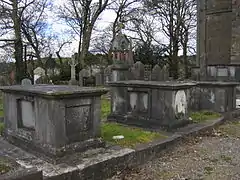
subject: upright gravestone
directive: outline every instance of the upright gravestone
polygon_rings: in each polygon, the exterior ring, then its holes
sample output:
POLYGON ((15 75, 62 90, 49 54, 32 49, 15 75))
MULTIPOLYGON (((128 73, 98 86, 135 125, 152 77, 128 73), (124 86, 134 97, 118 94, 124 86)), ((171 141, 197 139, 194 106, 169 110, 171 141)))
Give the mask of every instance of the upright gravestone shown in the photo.
POLYGON ((35 70, 34 68, 34 84, 39 84, 43 83, 43 80, 45 76, 45 70, 43 68, 39 67, 38 66, 35 70))
POLYGON ((102 69, 101 68, 100 72, 96 73, 95 77, 96 75, 96 84, 97 86, 101 86, 104 85, 104 73, 102 69))
POLYGON ((105 86, 108 82, 112 81, 112 67, 110 64, 108 67, 104 69, 104 82, 105 86))
POLYGON ((71 78, 69 82, 70 85, 77 85, 78 83, 76 79, 76 72, 75 68, 78 63, 77 63, 76 59, 76 55, 73 55, 70 61, 69 60, 69 64, 71 67, 71 78))
POLYGON ((84 83, 86 79, 90 77, 90 73, 89 70, 85 69, 82 69, 79 73, 79 86, 85 86, 85 83, 84 83))
POLYGON ((163 72, 160 66, 159 65, 155 65, 153 69, 152 68, 151 80, 154 81, 164 81, 163 72))
POLYGON ((24 86, 28 85, 32 85, 32 83, 30 79, 26 78, 21 81, 21 85, 25 85, 24 86))
POLYGON ((137 80, 144 80, 144 64, 141 64, 143 63, 139 61, 137 62, 132 66, 131 70, 132 78, 130 79, 137 80))

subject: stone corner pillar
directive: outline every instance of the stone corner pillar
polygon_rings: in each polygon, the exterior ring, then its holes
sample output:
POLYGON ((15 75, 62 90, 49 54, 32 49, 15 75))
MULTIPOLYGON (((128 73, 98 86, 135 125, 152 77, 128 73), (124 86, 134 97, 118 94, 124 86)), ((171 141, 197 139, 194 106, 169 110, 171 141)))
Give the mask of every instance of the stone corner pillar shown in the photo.
POLYGON ((120 81, 128 80, 129 78, 129 65, 123 64, 116 64, 112 66, 112 80, 113 82, 120 81))

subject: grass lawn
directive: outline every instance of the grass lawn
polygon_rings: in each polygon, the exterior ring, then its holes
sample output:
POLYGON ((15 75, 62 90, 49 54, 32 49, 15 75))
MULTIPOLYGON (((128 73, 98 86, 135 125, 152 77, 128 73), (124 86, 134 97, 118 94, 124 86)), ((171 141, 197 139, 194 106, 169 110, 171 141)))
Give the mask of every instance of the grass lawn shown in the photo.
POLYGON ((209 111, 201 111, 197 112, 192 112, 190 113, 190 117, 191 117, 193 122, 196 123, 200 123, 205 122, 209 120, 213 120, 217 118, 221 117, 221 114, 215 112, 209 111))
POLYGON ((103 123, 102 126, 102 138, 106 141, 125 147, 133 147, 137 145, 137 144, 146 143, 153 141, 155 139, 165 138, 167 137, 157 132, 154 132, 146 131, 140 128, 130 127, 122 125, 115 123, 103 123), (113 137, 118 135, 123 135, 124 137, 124 139, 118 140, 114 140, 113 137))
POLYGON ((101 120, 103 120, 107 119, 107 117, 110 113, 111 112, 110 105, 110 100, 109 100, 104 97, 102 97, 101 102, 101 120))
POLYGON ((0 175, 4 174, 8 172, 12 169, 10 166, 9 162, 7 162, 7 161, 4 157, 3 159, 0 155, 0 175))

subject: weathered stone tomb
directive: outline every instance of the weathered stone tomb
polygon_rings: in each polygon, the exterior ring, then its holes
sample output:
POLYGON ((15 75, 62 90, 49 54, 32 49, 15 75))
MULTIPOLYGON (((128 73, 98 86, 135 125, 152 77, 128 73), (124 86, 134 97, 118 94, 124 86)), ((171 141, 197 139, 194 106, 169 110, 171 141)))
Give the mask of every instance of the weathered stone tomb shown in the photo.
POLYGON ((107 92, 105 88, 92 88, 73 86, 36 85, 32 86, 18 86, 0 87, 4 95, 4 110, 5 132, 6 138, 13 143, 21 147, 40 152, 50 157, 62 157, 67 153, 71 153, 77 151, 83 151, 87 149, 104 145, 100 138, 100 99, 101 95, 107 92))
POLYGON ((190 96, 190 90, 196 83, 172 82, 149 81, 133 80, 128 81, 120 81, 108 83, 110 84, 112 96, 111 109, 111 114, 108 118, 109 121, 115 121, 128 124, 137 125, 143 126, 149 128, 157 128, 163 126, 170 128, 175 126, 182 125, 188 122, 188 103, 190 96))

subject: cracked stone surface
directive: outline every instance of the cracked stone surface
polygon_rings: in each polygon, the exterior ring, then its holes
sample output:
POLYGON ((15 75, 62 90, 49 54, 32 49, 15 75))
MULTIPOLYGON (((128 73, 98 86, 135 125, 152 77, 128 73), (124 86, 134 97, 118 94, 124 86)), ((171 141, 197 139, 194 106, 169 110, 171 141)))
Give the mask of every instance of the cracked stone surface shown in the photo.
POLYGON ((111 178, 108 180, 118 180, 122 179, 129 180, 177 180, 225 180, 236 180, 240 179, 240 156, 239 152, 240 146, 240 122, 238 121, 233 123, 229 123, 221 126, 212 133, 210 134, 205 134, 196 138, 189 138, 186 142, 180 143, 170 150, 169 149, 164 152, 160 153, 158 157, 138 168, 126 170, 111 178))

